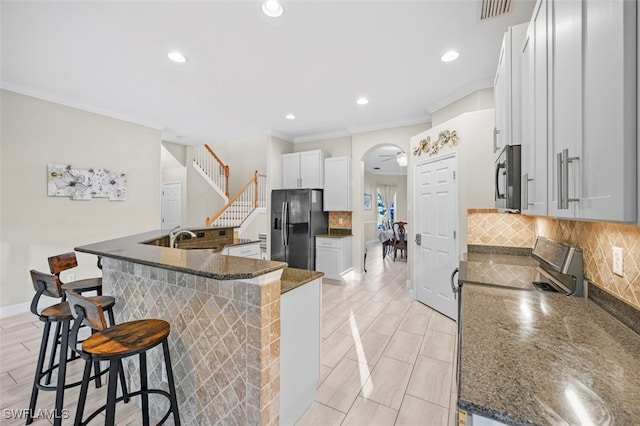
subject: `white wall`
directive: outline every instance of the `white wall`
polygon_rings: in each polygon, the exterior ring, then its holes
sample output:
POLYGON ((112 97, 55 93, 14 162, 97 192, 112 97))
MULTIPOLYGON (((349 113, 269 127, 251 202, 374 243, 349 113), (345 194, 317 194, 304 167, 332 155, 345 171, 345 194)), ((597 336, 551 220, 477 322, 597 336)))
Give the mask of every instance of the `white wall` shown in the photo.
POLYGON ((453 103, 437 111, 432 114, 432 126, 437 126, 464 113, 472 111, 476 111, 494 108, 494 96, 493 87, 476 91, 453 103))
POLYGON ((181 195, 182 199, 181 208, 181 226, 185 227, 187 222, 186 213, 188 207, 187 202, 187 185, 186 152, 186 146, 180 145, 165 141, 162 141, 161 156, 161 179, 162 183, 175 183, 177 182, 181 184, 181 195))
POLYGON ((262 135, 256 137, 232 140, 221 143, 209 145, 225 164, 229 165, 230 169, 229 184, 229 196, 232 197, 243 188, 246 183, 252 178, 256 170, 261 174, 266 174, 267 170, 267 155, 269 140, 270 136, 262 135))
POLYGON ((347 156, 351 155, 352 139, 351 135, 345 137, 341 137, 330 139, 319 140, 307 142, 297 143, 294 144, 294 152, 308 151, 320 149, 328 153, 331 157, 342 156, 347 156))
POLYGON ((267 258, 270 259, 270 243, 271 245, 270 229, 271 217, 270 219, 271 205, 271 198, 270 194, 273 189, 280 189, 282 186, 282 154, 293 152, 294 144, 271 135, 269 138, 267 158, 267 193, 266 222, 267 244, 267 258))
MULTIPOLYGON (((0 306, 5 307, 30 301, 34 293, 29 274, 30 268, 48 272, 47 257, 73 250, 77 246, 160 228, 160 146, 160 131, 6 91, 0 91, 1 146, 0 191, 1 206, 0 237, 2 246, 0 276, 0 306), (73 201, 68 198, 47 196, 47 163, 65 163, 80 168, 100 167, 127 174, 128 200, 123 202, 95 199, 88 201, 73 201)), ((77 278, 93 276, 99 273, 95 265, 95 256, 78 254, 80 267, 73 271, 77 278)))
POLYGON ((372 197, 372 210, 363 210, 362 218, 364 230, 364 239, 365 243, 371 241, 377 241, 377 216, 376 179, 377 175, 364 171, 364 190, 363 194, 370 194, 372 197))

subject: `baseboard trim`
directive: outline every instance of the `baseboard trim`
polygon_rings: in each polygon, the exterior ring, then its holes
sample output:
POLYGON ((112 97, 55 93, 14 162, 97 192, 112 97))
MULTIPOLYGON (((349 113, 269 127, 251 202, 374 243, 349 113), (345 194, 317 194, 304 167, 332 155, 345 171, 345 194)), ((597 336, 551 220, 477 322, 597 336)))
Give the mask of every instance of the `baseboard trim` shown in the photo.
POLYGON ((30 302, 24 302, 24 303, 13 305, 8 306, 0 307, 0 319, 19 314, 29 312, 30 308, 30 302))

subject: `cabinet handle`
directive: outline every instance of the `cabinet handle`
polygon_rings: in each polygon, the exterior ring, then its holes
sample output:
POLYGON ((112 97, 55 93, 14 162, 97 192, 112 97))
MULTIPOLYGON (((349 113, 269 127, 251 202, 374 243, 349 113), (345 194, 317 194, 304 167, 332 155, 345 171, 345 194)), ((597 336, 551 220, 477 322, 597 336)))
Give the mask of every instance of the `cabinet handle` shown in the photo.
POLYGON ((569 175, 568 164, 579 160, 579 157, 569 157, 568 149, 563 149, 561 152, 557 153, 557 162, 558 184, 558 209, 569 209, 569 202, 578 202, 580 198, 569 198, 569 175))
POLYGON ((493 152, 495 153, 498 149, 497 137, 500 132, 498 128, 497 130, 497 127, 494 127, 493 136, 493 152))
POLYGON ((567 159, 568 161, 568 149, 563 149, 561 154, 562 158, 562 183, 563 187, 562 192, 562 209, 569 209, 568 201, 569 183, 568 164, 567 159))
POLYGON ((564 194, 565 198, 565 209, 569 209, 569 202, 578 202, 580 198, 569 198, 569 173, 568 169, 569 163, 573 163, 575 161, 579 160, 579 157, 568 157, 568 149, 563 150, 564 162, 565 171, 564 176, 565 181, 563 182, 565 186, 565 190, 564 194))
POLYGON ((528 173, 527 173, 523 175, 523 181, 524 185, 523 190, 523 210, 528 209, 529 204, 528 199, 529 186, 528 181, 529 183, 528 173))
POLYGON ((563 159, 562 152, 558 152, 556 156, 557 160, 556 168, 557 194, 557 207, 559 210, 563 209, 563 186, 562 182, 563 168, 562 163, 563 165, 563 159))

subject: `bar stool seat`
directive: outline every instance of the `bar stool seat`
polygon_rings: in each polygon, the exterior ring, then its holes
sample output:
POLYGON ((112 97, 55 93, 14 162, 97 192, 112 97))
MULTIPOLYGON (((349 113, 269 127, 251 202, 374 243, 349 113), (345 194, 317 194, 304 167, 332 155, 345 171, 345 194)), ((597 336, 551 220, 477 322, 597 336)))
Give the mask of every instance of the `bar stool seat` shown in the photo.
POLYGON ((62 283, 62 289, 65 291, 72 291, 80 293, 91 291, 96 291, 100 294, 102 290, 102 277, 97 277, 95 278, 90 278, 72 281, 67 283, 62 283))
POLYGON ((96 331, 82 343, 79 355, 85 359, 85 367, 74 425, 85 425, 106 409, 106 425, 113 425, 115 421, 115 407, 117 402, 140 395, 142 403, 142 425, 148 426, 150 421, 149 416, 149 394, 158 394, 166 397, 169 401, 169 408, 157 425, 162 424, 173 414, 174 425, 180 425, 179 415, 174 381, 168 345, 168 337, 170 333, 170 323, 160 319, 147 319, 128 322, 107 327, 102 306, 95 301, 71 291, 67 294, 75 320, 74 326, 70 333, 69 345, 77 349, 76 341, 78 328, 84 324, 96 331), (97 361, 109 361, 109 379, 106 404, 99 408, 84 419, 84 409, 90 377, 91 365, 97 361), (166 375, 169 391, 161 389, 149 389, 147 382, 147 364, 146 351, 162 344, 166 375), (140 390, 133 392, 123 391, 123 396, 116 397, 117 380, 123 381, 122 366, 122 358, 139 354, 140 390))
POLYGON ((163 320, 155 319, 150 319, 146 320, 138 320, 120 324, 106 329, 100 332, 93 334, 82 343, 82 350, 93 355, 105 358, 116 357, 127 357, 152 348, 160 343, 169 335, 170 329, 169 323, 163 320))
MULTIPOLYGON (((50 321, 59 321, 72 319, 73 317, 69 303, 65 301, 48 307, 39 312, 41 317, 46 317, 50 321)), ((115 298, 111 296, 94 296, 93 299, 102 306, 104 310, 111 309, 115 304, 115 298)))

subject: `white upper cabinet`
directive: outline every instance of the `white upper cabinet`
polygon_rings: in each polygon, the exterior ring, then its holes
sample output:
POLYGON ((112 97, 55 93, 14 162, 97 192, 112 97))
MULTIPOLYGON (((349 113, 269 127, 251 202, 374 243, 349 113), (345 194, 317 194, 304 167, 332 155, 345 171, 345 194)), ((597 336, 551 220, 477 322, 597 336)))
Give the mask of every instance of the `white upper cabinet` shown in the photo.
POLYGON ((525 35, 527 23, 508 28, 503 38, 494 84, 495 125, 494 134, 494 152, 497 156, 506 145, 519 144, 520 126, 520 65, 522 41, 525 35))
POLYGON ((582 145, 582 1, 549 1, 548 16, 550 27, 548 44, 549 94, 549 111, 548 164, 554 166, 549 168, 548 194, 549 198, 548 214, 557 217, 577 217, 576 211, 580 192, 580 184, 582 145))
POLYGON ((351 172, 351 156, 344 156, 342 157, 333 157, 325 159, 324 182, 324 189, 323 194, 324 198, 323 207, 324 211, 352 211, 352 200, 351 183, 352 179, 351 172))
POLYGON ((305 188, 322 189, 324 184, 324 160, 327 156, 326 152, 319 150, 314 150, 285 154, 282 155, 282 188, 286 189, 305 188))
POLYGON ((570 1, 556 0, 539 0, 534 10, 522 56, 527 68, 523 73, 522 123, 523 159, 523 201, 527 203, 525 213, 539 214, 565 218, 630 222, 637 222, 637 101, 636 86, 637 34, 637 6, 635 1, 603 0, 570 1), (543 167, 546 162, 546 196, 540 191, 543 186, 543 167))
POLYGON ((289 154, 282 154, 282 188, 285 189, 298 188, 300 183, 300 157, 299 153, 293 153, 289 154))
POLYGON ((636 135, 636 2, 609 0, 589 0, 582 2, 556 1, 550 2, 549 15, 552 25, 549 62, 551 99, 550 106, 549 165, 553 164, 549 172, 549 214, 558 217, 633 222, 637 220, 636 135))
POLYGON ((521 210, 525 213, 540 215, 547 215, 547 209, 547 90, 547 1, 543 0, 537 3, 522 46, 521 73, 521 114, 522 174, 522 193, 521 210))
POLYGON ((578 213, 579 218, 631 222, 637 221, 637 158, 636 63, 637 46, 636 31, 637 23, 637 1, 603 0, 589 0, 584 2, 583 23, 584 51, 583 64, 583 147, 580 162, 582 169, 578 213))

